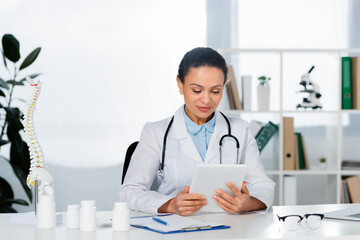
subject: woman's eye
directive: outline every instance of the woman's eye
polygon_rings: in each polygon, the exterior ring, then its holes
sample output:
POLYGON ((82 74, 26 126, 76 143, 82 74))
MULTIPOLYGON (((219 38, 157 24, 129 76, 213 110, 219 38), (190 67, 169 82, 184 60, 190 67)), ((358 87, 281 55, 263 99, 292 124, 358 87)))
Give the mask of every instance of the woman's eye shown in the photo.
POLYGON ((201 90, 193 90, 194 93, 201 93, 201 90))
POLYGON ((212 93, 217 94, 219 94, 219 91, 212 91, 212 93))

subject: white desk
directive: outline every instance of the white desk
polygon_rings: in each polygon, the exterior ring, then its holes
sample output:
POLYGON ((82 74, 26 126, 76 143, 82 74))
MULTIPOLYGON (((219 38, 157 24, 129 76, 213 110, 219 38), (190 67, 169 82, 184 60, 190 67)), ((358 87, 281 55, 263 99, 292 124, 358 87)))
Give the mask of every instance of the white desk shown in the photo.
MULTIPOLYGON (((245 239, 263 239, 267 238, 280 239, 278 238, 317 239, 323 237, 334 239, 341 237, 341 239, 360 239, 360 222, 334 220, 324 219, 320 228, 315 230, 310 230, 306 228, 300 228, 293 232, 287 232, 274 216, 272 211, 265 214, 232 215, 228 214, 202 214, 191 216, 193 218, 221 223, 232 226, 229 229, 171 234, 166 235, 131 227, 130 232, 113 232, 111 227, 102 227, 98 226, 97 231, 92 233, 84 233, 77 230, 67 230, 64 224, 59 225, 54 229, 47 230, 39 229, 33 226, 10 224, 10 214, 0 214, 0 239, 24 239, 31 240, 35 239, 42 240, 64 239, 69 240, 103 240, 110 239, 115 240, 120 239, 124 240, 129 239, 151 240, 166 239, 245 239)), ((329 211, 338 210, 347 206, 333 203, 328 205, 289 206, 285 207, 274 207, 274 211, 283 214, 323 213, 329 211)), ((98 212, 98 217, 103 218, 111 218, 111 212, 98 212)), ((132 212, 132 216, 147 215, 139 212, 132 212)))

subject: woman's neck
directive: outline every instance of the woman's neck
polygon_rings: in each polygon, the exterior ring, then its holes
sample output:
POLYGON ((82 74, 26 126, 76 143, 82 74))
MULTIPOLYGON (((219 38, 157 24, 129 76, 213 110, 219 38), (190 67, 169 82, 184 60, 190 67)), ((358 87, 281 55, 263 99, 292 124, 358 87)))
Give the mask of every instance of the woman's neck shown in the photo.
POLYGON ((211 120, 214 115, 214 113, 210 114, 207 118, 199 118, 194 115, 191 114, 187 108, 185 104, 184 110, 186 115, 195 123, 200 126, 211 120))

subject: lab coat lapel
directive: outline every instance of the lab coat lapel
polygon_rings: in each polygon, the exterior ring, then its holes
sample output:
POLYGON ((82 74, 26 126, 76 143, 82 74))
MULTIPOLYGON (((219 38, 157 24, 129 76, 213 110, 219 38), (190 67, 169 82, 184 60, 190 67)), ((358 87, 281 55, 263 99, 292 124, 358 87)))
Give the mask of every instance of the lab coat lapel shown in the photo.
POLYGON ((205 158, 204 162, 207 164, 209 163, 216 164, 220 164, 219 146, 219 142, 222 136, 226 134, 227 134, 228 130, 227 129, 227 125, 224 118, 223 117, 218 110, 217 112, 216 110, 216 118, 214 131, 211 137, 208 148, 205 158))
POLYGON ((174 135, 177 140, 180 144, 182 153, 185 154, 194 161, 200 164, 203 164, 203 161, 191 137, 188 133, 185 124, 183 113, 183 106, 175 113, 174 122, 174 135))

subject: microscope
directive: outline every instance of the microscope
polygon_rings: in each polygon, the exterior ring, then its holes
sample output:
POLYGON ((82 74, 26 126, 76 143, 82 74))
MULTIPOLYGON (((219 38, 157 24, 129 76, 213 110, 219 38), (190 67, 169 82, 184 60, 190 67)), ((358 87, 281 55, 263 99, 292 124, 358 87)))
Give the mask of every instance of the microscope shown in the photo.
POLYGON ((303 102, 299 104, 297 104, 296 108, 303 108, 308 109, 306 108, 319 109, 317 108, 322 109, 322 105, 320 102, 321 95, 319 91, 320 90, 319 85, 310 79, 310 74, 314 68, 314 66, 312 66, 309 71, 301 76, 301 81, 299 84, 304 87, 304 88, 305 89, 298 92, 310 94, 309 95, 309 96, 305 98, 303 98, 303 102))

